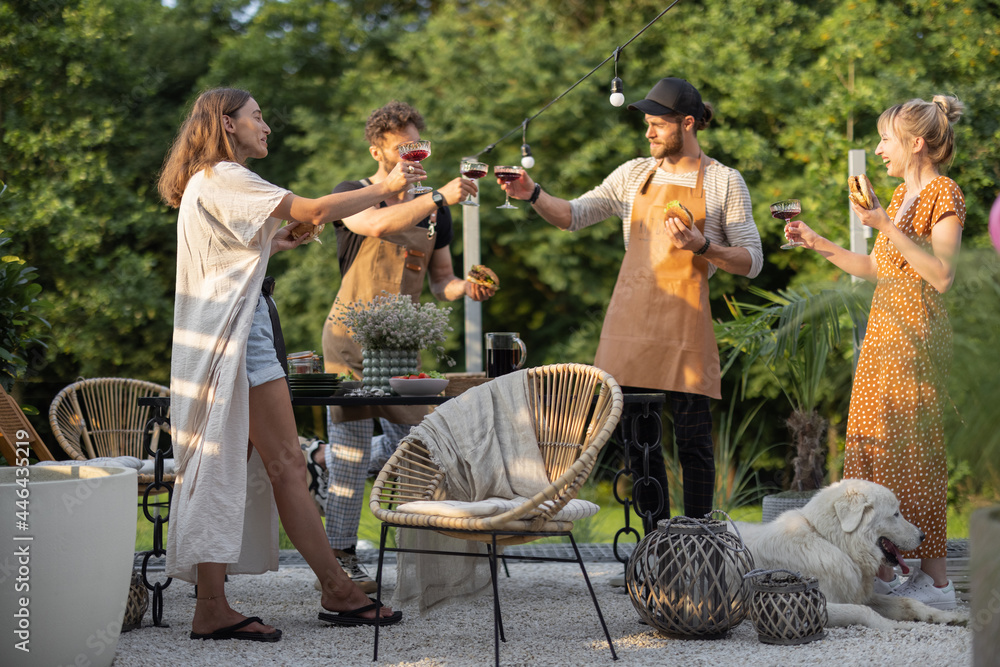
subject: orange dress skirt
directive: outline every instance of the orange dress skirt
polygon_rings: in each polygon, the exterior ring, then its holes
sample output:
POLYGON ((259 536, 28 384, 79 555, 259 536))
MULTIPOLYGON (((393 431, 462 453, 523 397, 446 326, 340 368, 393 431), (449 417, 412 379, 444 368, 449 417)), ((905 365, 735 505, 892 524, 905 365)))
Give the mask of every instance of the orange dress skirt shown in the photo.
MULTIPOLYGON (((947 395, 946 384, 951 361, 952 330, 941 294, 918 275, 886 236, 880 234, 872 251, 877 267, 877 284, 853 386, 849 410, 844 476, 869 480, 890 488, 900 500, 901 514, 925 533, 925 540, 918 549, 903 555, 909 558, 946 557, 947 473, 942 411, 947 395)), ((900 229, 929 252, 932 227, 947 214, 955 214, 964 226, 965 208, 963 193, 952 180, 941 175, 926 185, 897 225, 900 229)), ((897 188, 886 212, 893 220, 906 195, 905 183, 897 188)))

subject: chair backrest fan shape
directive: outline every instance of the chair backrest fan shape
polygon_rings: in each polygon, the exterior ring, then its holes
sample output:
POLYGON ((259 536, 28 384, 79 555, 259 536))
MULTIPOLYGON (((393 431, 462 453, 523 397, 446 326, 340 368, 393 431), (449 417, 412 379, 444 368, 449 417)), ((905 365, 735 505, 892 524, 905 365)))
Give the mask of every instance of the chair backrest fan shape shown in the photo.
MULTIPOLYGON (((549 480, 555 481, 570 468, 590 441, 594 424, 591 420, 591 406, 600 381, 596 375, 539 372, 531 374, 530 397, 536 434, 549 480)), ((608 392, 603 388, 597 399, 606 403, 608 392)))
MULTIPOLYGON (((169 388, 146 381, 121 378, 95 378, 81 380, 66 387, 56 396, 50 408, 50 421, 60 445, 77 460, 105 457, 131 456, 142 459, 146 457, 142 447, 144 428, 151 415, 151 407, 138 406, 138 398, 150 396, 169 396, 169 388)), ((152 441, 155 449, 160 434, 157 426, 152 441)))

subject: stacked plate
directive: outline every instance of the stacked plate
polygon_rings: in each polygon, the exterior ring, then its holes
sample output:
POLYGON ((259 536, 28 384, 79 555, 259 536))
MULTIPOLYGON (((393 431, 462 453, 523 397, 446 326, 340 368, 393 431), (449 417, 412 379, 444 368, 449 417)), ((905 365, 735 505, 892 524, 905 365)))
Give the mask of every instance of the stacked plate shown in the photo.
POLYGON ((295 373, 288 377, 289 385, 294 396, 303 397, 326 397, 334 395, 341 384, 337 374, 317 373, 295 373))

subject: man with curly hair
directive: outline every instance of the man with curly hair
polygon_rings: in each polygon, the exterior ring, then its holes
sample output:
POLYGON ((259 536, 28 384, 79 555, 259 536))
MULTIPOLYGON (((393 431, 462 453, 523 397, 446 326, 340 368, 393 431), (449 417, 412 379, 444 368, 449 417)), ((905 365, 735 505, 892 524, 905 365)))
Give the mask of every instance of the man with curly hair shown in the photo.
MULTIPOLYGON (((490 298, 496 290, 456 277, 449 248, 454 234, 449 206, 478 191, 475 182, 458 177, 425 197, 403 192, 357 214, 335 222, 342 283, 323 329, 323 351, 326 372, 362 374, 361 347, 353 341, 338 316, 341 304, 367 302, 384 291, 393 294, 406 294, 418 302, 427 276, 432 294, 439 300, 453 301, 466 296, 478 301, 490 298), (386 232, 402 225, 405 231, 386 232)), ((313 486, 325 513, 327 536, 343 567, 366 592, 375 592, 375 583, 361 567, 355 554, 365 481, 369 474, 380 469, 402 437, 428 413, 425 406, 398 406, 374 408, 336 407, 329 407, 327 430, 329 444, 314 441, 306 450, 313 486), (382 435, 374 438, 374 420, 379 419, 382 435)), ((366 179, 342 182, 332 191, 336 193, 356 190, 383 180, 400 160, 397 148, 402 143, 419 140, 425 124, 420 112, 408 104, 394 100, 370 114, 364 130, 370 153, 378 165, 374 174, 366 179)))

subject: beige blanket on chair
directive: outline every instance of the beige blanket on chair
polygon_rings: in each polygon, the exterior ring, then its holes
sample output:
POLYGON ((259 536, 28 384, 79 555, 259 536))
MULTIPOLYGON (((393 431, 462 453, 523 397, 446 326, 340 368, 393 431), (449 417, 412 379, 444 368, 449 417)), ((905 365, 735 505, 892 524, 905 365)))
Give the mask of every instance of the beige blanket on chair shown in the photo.
MULTIPOLYGON (((406 439, 423 442, 437 465, 446 472, 444 499, 475 502, 492 497, 533 496, 549 484, 537 442, 528 400, 529 390, 527 371, 520 371, 499 378, 468 391, 439 407, 410 432, 406 439)), ((421 554, 399 553, 397 560, 397 583, 395 595, 396 604, 417 601, 421 611, 441 602, 476 594, 490 586, 488 559, 421 554)), ((439 549, 471 553, 486 553, 483 543, 448 538, 432 531, 398 529, 397 545, 404 548, 439 549)))

